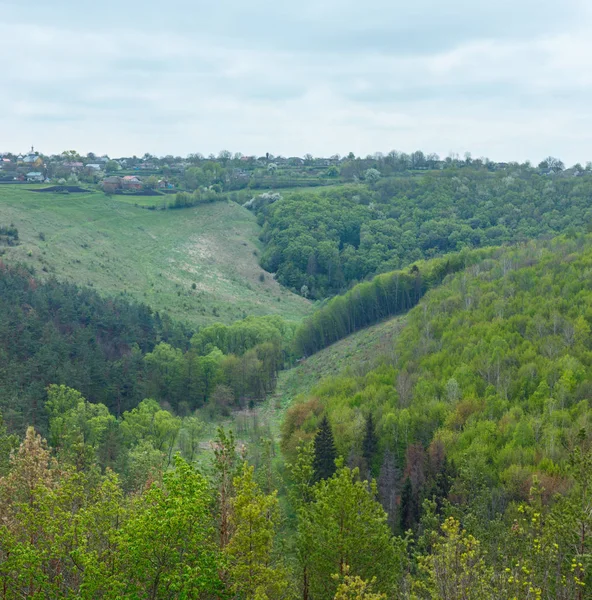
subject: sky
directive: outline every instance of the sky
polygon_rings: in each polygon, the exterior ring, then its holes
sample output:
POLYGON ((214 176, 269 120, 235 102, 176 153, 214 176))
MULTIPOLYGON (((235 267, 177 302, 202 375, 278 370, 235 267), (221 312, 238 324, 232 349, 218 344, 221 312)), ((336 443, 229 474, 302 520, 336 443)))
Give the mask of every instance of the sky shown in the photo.
POLYGON ((435 152, 444 157, 453 152, 496 160, 537 162, 552 154, 569 165, 592 160, 592 5, 588 0, 479 0, 469 3, 463 0, 374 0, 370 2, 343 0, 215 0, 103 0, 91 3, 68 0, 0 0, 0 151, 24 152, 32 145, 46 155, 72 149, 117 157, 148 152, 158 155, 216 154, 224 149, 249 155, 271 154, 289 156, 347 154, 365 155, 393 150, 435 152))

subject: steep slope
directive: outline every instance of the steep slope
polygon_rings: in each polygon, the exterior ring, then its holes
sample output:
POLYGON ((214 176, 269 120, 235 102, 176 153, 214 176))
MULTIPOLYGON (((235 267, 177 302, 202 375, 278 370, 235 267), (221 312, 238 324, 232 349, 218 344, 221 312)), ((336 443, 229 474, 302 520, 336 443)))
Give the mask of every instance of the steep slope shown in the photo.
POLYGON ((592 388, 592 236, 541 242, 505 251, 496 260, 488 259, 449 279, 441 286, 430 291, 407 316, 406 325, 394 342, 395 364, 383 365, 362 376, 347 374, 325 380, 311 390, 309 402, 299 403, 289 410, 283 427, 283 447, 290 454, 299 440, 311 437, 323 412, 329 413, 339 451, 354 461, 361 461, 366 418, 372 413, 381 450, 370 465, 377 473, 382 457, 392 452, 401 475, 412 478, 413 501, 421 507, 423 475, 429 453, 446 458, 456 464, 455 488, 458 500, 490 502, 495 497, 495 510, 511 500, 526 498, 536 475, 550 495, 562 488, 564 463, 571 449, 592 435, 590 392, 592 388))
POLYGON ((236 204, 223 202, 180 210, 152 211, 131 204, 125 199, 109 198, 102 193, 72 194, 34 193, 21 186, 0 186, 0 225, 13 223, 19 231, 20 246, 3 247, 3 260, 8 263, 22 262, 32 265, 40 275, 47 273, 59 278, 94 287, 102 293, 113 294, 124 292, 158 310, 166 310, 171 317, 200 325, 217 321, 230 322, 248 315, 278 314, 287 318, 298 319, 310 309, 307 301, 281 288, 275 280, 258 266, 260 247, 258 240, 259 228, 253 215, 236 204))

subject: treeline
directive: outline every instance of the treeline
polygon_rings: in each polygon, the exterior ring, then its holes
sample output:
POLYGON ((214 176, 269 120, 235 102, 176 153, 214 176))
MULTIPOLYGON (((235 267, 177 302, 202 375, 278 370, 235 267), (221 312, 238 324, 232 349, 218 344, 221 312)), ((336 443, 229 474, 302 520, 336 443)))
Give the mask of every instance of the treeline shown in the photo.
POLYGON ((265 317, 249 317, 230 326, 217 324, 204 328, 192 337, 189 350, 185 352, 166 343, 160 343, 144 359, 147 370, 144 392, 147 397, 156 398, 180 414, 187 414, 209 402, 212 408, 228 415, 230 409, 253 405, 257 401, 262 400, 275 389, 277 374, 290 354, 289 345, 293 328, 276 316, 265 317))
POLYGON ((49 384, 65 384, 76 388, 91 402, 104 404, 116 416, 135 407, 143 398, 150 397, 185 414, 214 399, 214 405, 226 412, 232 406, 256 401, 274 388, 277 372, 284 364, 286 349, 282 336, 289 338, 289 327, 273 317, 247 320, 234 326, 207 328, 199 332, 191 343, 192 331, 142 304, 123 298, 104 298, 92 290, 55 280, 39 281, 25 267, 9 267, 0 263, 0 351, 2 358, 0 369, 0 407, 11 430, 23 430, 28 423, 45 430, 48 418, 43 406, 49 384))
POLYGON ((305 320, 296 332, 294 341, 295 351, 301 356, 309 356, 358 330, 376 323, 388 317, 406 312, 418 303, 425 293, 432 288, 441 284, 447 275, 460 271, 494 254, 495 249, 483 249, 446 255, 445 257, 415 264, 411 268, 378 275, 369 282, 358 284, 345 294, 335 297, 305 320))
POLYGON ((356 600, 533 599, 585 599, 590 583, 592 449, 586 434, 579 436, 565 467, 557 473, 565 482, 564 493, 549 503, 541 482, 533 481, 527 500, 513 503, 501 519, 486 519, 455 501, 454 494, 426 499, 417 531, 394 535, 378 499, 383 483, 367 480, 337 457, 330 469, 319 477, 318 468, 330 466, 326 459, 336 455, 327 420, 316 433, 313 443, 300 445, 284 479, 273 467, 270 452, 256 472, 231 434, 219 429, 209 460, 197 467, 194 460, 176 452, 165 464, 149 463, 157 442, 175 419, 170 414, 144 404, 117 421, 101 406, 88 404, 75 390, 55 386, 49 391, 50 445, 30 427, 20 443, 0 426, 0 592, 5 600, 25 597, 183 600, 202 598, 356 600), (110 436, 114 421, 120 424, 123 445, 129 448, 127 468, 121 476, 101 465, 100 439, 110 436), (286 502, 278 501, 277 486, 288 485, 286 502), (7 461, 7 447, 15 448, 7 461))
POLYGON ((196 206, 202 204, 217 202, 218 201, 227 200, 227 195, 211 189, 198 189, 192 192, 186 192, 182 191, 176 193, 172 202, 165 200, 165 208, 172 209, 184 208, 196 206))
POLYGON ((263 227, 261 238, 266 247, 261 259, 263 268, 275 273, 279 282, 297 292, 317 299, 341 293, 353 284, 378 273, 405 267, 419 260, 471 248, 497 245, 543 237, 552 237, 568 230, 583 231, 592 220, 589 198, 592 191, 592 173, 582 170, 574 171, 570 176, 551 174, 525 166, 495 172, 469 164, 464 167, 425 172, 417 176, 402 175, 381 178, 379 173, 369 182, 350 184, 319 191, 295 192, 276 202, 254 206, 263 227))
POLYGON ((515 503, 529 501, 531 487, 541 485, 542 502, 550 503, 557 494, 565 494, 571 485, 565 475, 570 455, 584 443, 589 445, 592 420, 590 393, 592 386, 591 291, 587 274, 592 266, 592 236, 583 236, 546 243, 532 243, 517 249, 508 249, 457 274, 432 290, 408 314, 405 327, 393 342, 393 349, 386 363, 363 376, 344 375, 321 382, 309 396, 289 409, 283 427, 282 447, 289 458, 295 455, 299 441, 312 439, 324 414, 329 417, 338 453, 346 457, 349 463, 369 470, 383 487, 383 504, 400 530, 419 527, 423 502, 436 496, 455 503, 464 516, 474 518, 475 534, 484 537, 491 535, 492 521, 508 517, 515 503))

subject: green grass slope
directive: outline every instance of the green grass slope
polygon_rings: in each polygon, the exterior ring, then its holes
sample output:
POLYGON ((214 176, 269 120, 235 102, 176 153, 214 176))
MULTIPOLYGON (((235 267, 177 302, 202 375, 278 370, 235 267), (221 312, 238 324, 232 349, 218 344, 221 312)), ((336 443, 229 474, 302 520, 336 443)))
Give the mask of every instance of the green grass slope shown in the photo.
POLYGON ((198 325, 217 321, 230 322, 248 315, 278 314, 289 319, 300 319, 309 309, 309 302, 284 289, 258 265, 259 244, 258 239, 259 228, 253 215, 234 203, 214 203, 183 210, 149 211, 117 198, 108 198, 103 193, 69 194, 36 193, 17 185, 0 187, 0 225, 13 223, 19 230, 20 246, 0 248, 4 262, 22 262, 32 265, 37 271, 93 287, 105 295, 125 292, 159 310, 167 310, 171 316, 198 325))
POLYGON ((399 316, 361 330, 341 340, 301 361, 292 369, 280 372, 276 397, 280 399, 282 405, 288 406, 296 396, 308 394, 321 380, 347 372, 353 375, 362 375, 386 360, 390 362, 394 359, 393 351, 395 343, 395 339, 404 325, 405 317, 399 316))

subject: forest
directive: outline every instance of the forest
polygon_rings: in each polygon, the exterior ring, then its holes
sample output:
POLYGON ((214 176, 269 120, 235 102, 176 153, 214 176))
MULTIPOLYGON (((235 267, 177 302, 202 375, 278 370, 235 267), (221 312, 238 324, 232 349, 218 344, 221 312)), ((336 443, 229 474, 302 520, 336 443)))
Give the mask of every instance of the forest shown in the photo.
MULTIPOLYGON (((410 306, 405 325, 383 363, 364 374, 346 373, 320 382, 308 397, 296 398, 281 427, 281 461, 270 438, 246 446, 222 428, 203 452, 204 422, 177 398, 190 398, 191 367, 218 352, 222 385, 233 399, 247 397, 223 365, 268 349, 277 362, 268 372, 271 379, 296 353, 298 332, 276 317, 206 327, 193 333, 125 300, 103 302, 96 294, 52 282, 38 284, 28 271, 3 267, 3 287, 20 310, 32 315, 21 332, 34 331, 38 319, 50 316, 52 347, 80 341, 78 327, 96 338, 97 366, 121 359, 125 342, 137 339, 137 384, 148 398, 119 411, 62 383, 49 383, 44 400, 44 419, 20 436, 9 421, 0 428, 0 487, 1 503, 0 586, 3 597, 324 599, 589 598, 592 461, 590 391, 590 287, 592 236, 573 235, 463 256, 434 260, 432 284, 410 306), (108 346, 105 341, 112 314, 124 315, 108 346)), ((29 351, 41 375, 40 349, 29 340, 18 352, 29 351)), ((64 380, 77 371, 74 363, 65 371, 64 380)), ((4 333, 5 354, 11 335, 4 333)))
POLYGON ((261 237, 266 247, 260 263, 267 270, 275 273, 279 282, 301 294, 320 299, 345 291, 352 285, 378 273, 401 268, 420 260, 468 248, 491 246, 543 237, 552 237, 568 230, 583 231, 591 220, 589 199, 592 188, 592 176, 586 172, 578 176, 553 177, 531 168, 518 166, 510 170, 491 172, 484 167, 470 167, 382 177, 379 171, 372 182, 364 181, 315 191, 286 193, 280 201, 254 205, 263 228, 261 237))
POLYGON ((103 298, 96 291, 56 280, 40 281, 25 267, 13 267, 0 263, 0 349, 2 356, 0 383, 0 407, 6 423, 16 430, 30 424, 46 431, 47 415, 44 406, 47 385, 67 384, 81 392, 91 402, 104 404, 116 417, 135 407, 145 398, 151 398, 184 416, 208 402, 221 411, 259 400, 274 389, 277 373, 291 355, 290 344, 293 327, 278 317, 249 317, 230 326, 218 324, 203 328, 198 332, 127 298, 103 298))
MULTIPOLYGON (((136 298, 62 280, 25 262, 0 261, 0 595, 1 599, 40 598, 291 600, 581 600, 592 597, 592 246, 589 172, 515 165, 499 170, 478 161, 435 169, 428 157, 415 156, 415 171, 391 156, 377 162, 349 159, 341 165, 341 183, 316 189, 260 193, 223 200, 258 224, 264 252, 255 259, 282 284, 311 300, 309 315, 292 319, 271 313, 227 322, 195 322, 136 298), (344 365, 309 385, 297 367, 371 326, 394 323, 388 343, 365 350, 372 360, 345 353, 344 365)), ((170 207, 189 210, 195 220, 227 190, 178 191, 170 207)), ((28 243, 20 221, 0 227, 5 246, 28 243)), ((159 220, 165 215, 130 205, 138 214, 159 220)))

